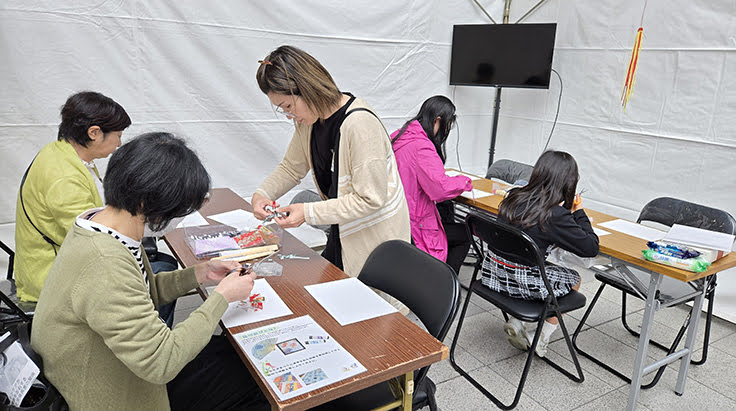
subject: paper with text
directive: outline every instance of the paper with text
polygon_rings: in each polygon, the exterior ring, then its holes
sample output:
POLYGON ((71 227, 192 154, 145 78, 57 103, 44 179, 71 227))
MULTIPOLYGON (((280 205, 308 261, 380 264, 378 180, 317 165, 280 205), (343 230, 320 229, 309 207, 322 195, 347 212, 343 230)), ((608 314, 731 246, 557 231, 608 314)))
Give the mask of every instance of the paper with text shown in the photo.
POLYGON ((366 371, 365 367, 361 364, 319 325, 309 316, 303 316, 236 334, 234 338, 257 370, 281 402, 356 375, 366 371))

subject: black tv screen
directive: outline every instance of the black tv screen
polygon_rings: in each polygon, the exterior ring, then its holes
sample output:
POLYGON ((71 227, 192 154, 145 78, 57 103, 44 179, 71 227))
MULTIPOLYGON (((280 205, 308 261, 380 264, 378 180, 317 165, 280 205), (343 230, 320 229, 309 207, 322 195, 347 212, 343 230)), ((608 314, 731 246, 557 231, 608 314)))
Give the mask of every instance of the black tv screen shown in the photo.
POLYGON ((454 25, 451 55, 450 85, 509 87, 534 88, 549 88, 556 29, 556 23, 548 24, 502 24, 454 25))

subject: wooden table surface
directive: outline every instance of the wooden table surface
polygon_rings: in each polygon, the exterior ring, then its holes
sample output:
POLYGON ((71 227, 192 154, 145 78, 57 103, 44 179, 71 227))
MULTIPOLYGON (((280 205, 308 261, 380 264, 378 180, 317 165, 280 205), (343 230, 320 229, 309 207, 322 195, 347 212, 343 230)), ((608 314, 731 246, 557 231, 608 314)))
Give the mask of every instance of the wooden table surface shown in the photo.
MULTIPOLYGON (((283 267, 283 275, 265 278, 293 313, 292 315, 227 329, 229 338, 270 402, 273 408, 293 410, 310 408, 445 359, 448 355, 448 348, 401 314, 396 313, 348 325, 342 326, 305 290, 304 286, 347 278, 346 274, 289 234, 285 232, 282 238, 280 251, 285 254, 309 256, 310 260, 277 260, 283 267), (232 338, 232 334, 297 317, 309 315, 361 363, 368 371, 285 401, 278 401, 275 395, 232 338)), ((212 189, 210 200, 199 210, 203 217, 240 208, 253 211, 248 203, 229 189, 212 189)), ((165 240, 180 263, 186 267, 204 261, 196 259, 186 243, 183 229, 177 229, 166 235, 165 240)), ((220 224, 209 219, 210 224, 220 224)))
MULTIPOLYGON (((600 252, 607 255, 665 275, 681 281, 692 281, 736 266, 736 253, 731 253, 715 262, 704 272, 696 273, 652 262, 644 259, 641 251, 647 249, 645 240, 603 227, 597 227, 611 234, 599 237, 600 252)), ((477 197, 475 201, 460 196, 456 200, 469 206, 481 209, 496 215, 502 198, 499 194, 485 197, 477 197)), ((506 185, 480 177, 475 177, 472 181, 474 188, 483 191, 492 192, 495 185, 505 189, 506 185)), ((594 226, 618 218, 586 208, 585 212, 591 218, 594 226)))

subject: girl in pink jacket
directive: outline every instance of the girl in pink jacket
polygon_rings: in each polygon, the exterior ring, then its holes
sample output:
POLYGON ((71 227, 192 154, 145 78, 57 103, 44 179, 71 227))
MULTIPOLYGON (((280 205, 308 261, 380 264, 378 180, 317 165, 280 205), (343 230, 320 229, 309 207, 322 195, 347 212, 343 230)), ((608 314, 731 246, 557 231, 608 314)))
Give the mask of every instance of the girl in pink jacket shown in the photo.
POLYGON ((470 243, 463 224, 455 223, 447 223, 443 226, 435 203, 454 198, 463 192, 472 190, 471 180, 465 176, 450 177, 446 175, 444 165, 446 158, 445 143, 455 118, 455 106, 446 96, 433 96, 423 103, 418 114, 390 136, 409 209, 411 224, 411 235, 417 247, 437 258, 448 263, 457 273, 468 251, 470 243))

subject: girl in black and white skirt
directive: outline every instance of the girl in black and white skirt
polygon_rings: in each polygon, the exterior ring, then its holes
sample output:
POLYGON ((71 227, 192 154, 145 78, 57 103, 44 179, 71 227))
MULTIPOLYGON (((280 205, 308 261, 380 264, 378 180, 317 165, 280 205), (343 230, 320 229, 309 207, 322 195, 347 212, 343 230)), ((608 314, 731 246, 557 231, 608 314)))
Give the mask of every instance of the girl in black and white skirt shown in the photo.
MULTIPOLYGON (((575 193, 579 177, 577 164, 570 154, 557 151, 546 151, 538 159, 528 185, 511 190, 506 198, 500 203, 498 220, 521 229, 531 237, 540 248, 548 253, 554 245, 582 257, 592 257, 598 254, 598 239, 583 208, 580 195, 575 193)), ((516 264, 490 252, 485 255, 482 270, 482 283, 494 290, 518 298, 530 300, 543 300, 549 295, 538 270, 516 264)), ((560 297, 580 287, 580 275, 574 270, 547 263, 545 270, 556 297, 560 297)), ((511 317, 503 328, 513 346, 525 350, 530 344, 535 332, 534 325, 511 317)), ((551 335, 557 329, 558 321, 556 317, 550 317, 544 324, 541 337, 535 352, 541 357, 545 355, 551 335)))

